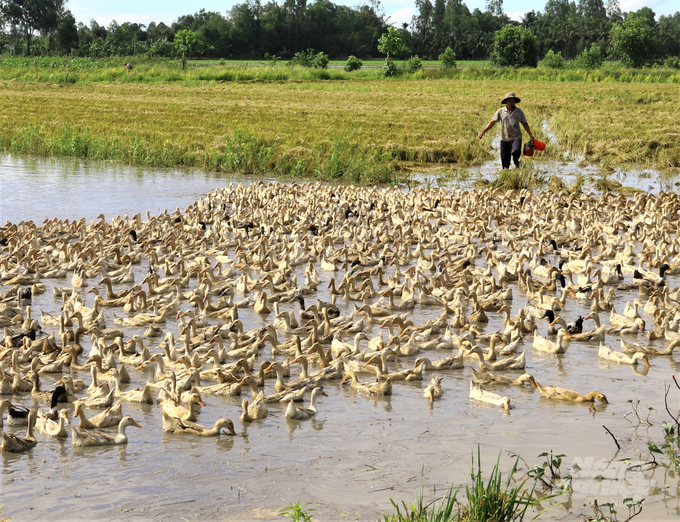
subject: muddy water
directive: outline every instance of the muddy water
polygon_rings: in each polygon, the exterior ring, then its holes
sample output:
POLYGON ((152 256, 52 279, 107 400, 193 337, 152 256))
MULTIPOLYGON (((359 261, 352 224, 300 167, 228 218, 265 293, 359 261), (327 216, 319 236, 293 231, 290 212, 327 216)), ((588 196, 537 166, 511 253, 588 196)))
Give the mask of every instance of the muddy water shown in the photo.
MULTIPOLYGON (((162 432, 159 406, 125 404, 123 409, 144 427, 128 429, 130 444, 121 447, 73 449, 69 441, 54 441, 38 435, 39 443, 28 455, 1 455, 3 512, 14 520, 74 520, 86 512, 89 518, 116 520, 244 520, 277 519, 280 508, 298 500, 315 508, 314 520, 376 520, 382 512, 391 512, 390 499, 413 501, 422 480, 427 492, 469 482, 471 454, 480 445, 484 469, 490 469, 499 453, 505 470, 516 453, 530 465, 539 464, 538 454, 551 450, 566 455, 561 469, 574 475, 574 496, 566 506, 554 508, 547 518, 572 519, 578 513, 590 513, 588 506, 593 497, 602 502, 636 496, 648 497, 644 515, 663 519, 676 515, 677 482, 660 468, 648 473, 626 472, 620 458, 647 459, 647 437, 661 438, 660 422, 666 419, 663 402, 664 385, 680 367, 675 358, 652 358, 650 371, 644 376, 627 366, 599 362, 596 344, 572 343, 564 356, 542 355, 532 351, 530 339, 526 339, 527 369, 538 381, 586 392, 597 389, 610 399, 606 407, 548 401, 529 388, 501 388, 494 390, 511 397, 516 407, 509 413, 469 400, 470 369, 441 372, 444 397, 430 410, 421 394, 432 374, 426 371, 424 382, 396 383, 392 397, 368 399, 337 383, 324 384, 328 397, 319 398, 319 415, 310 422, 285 421, 283 406, 269 404, 270 416, 243 429, 238 420, 240 399, 207 397, 198 421, 208 426, 224 415, 235 421, 238 435, 213 438, 183 437, 162 432), (640 417, 650 416, 651 426, 637 423, 628 401, 638 401, 640 417), (616 435, 623 449, 618 453, 603 424, 616 435), (599 471, 604 459, 611 462, 606 472, 599 471), (598 474, 607 477, 601 482, 591 479, 598 474), (572 468, 573 463, 580 464, 581 473, 572 468)), ((37 191, 33 205, 17 217, 17 210, 3 208, 2 220, 37 219, 50 216, 92 218, 104 211, 107 217, 154 208, 131 205, 130 201, 151 202, 159 208, 184 206, 208 189, 226 182, 213 178, 197 179, 152 172, 151 176, 172 184, 173 192, 158 200, 154 184, 139 181, 135 176, 121 175, 113 185, 122 197, 84 201, 82 207, 43 209, 52 199, 37 191)), ((33 314, 60 311, 49 287, 46 293, 33 299, 33 314)), ((69 194, 73 179, 59 172, 50 172, 56 183, 50 194, 69 194)), ((410 319, 420 324, 439 315, 439 307, 417 306, 410 319)), ((588 304, 568 300, 563 315, 569 321, 586 314, 588 304)), ((269 321, 244 308, 239 314, 247 331, 269 321)), ((514 286, 513 315, 526 303, 526 297, 514 286)), ((502 328, 502 318, 490 313, 490 322, 482 331, 491 332, 502 328)), ((144 385, 145 375, 133 370, 131 389, 144 385)), ((414 357, 391 364, 391 371, 412 366, 414 357)), ((17 168, 11 183, 30 183, 31 173, 22 180, 17 168)), ((58 164, 36 160, 32 172, 58 164)), ((638 295, 620 295, 617 310, 638 295)), ((680 392, 671 391, 671 407, 680 405, 680 392)), ((136 282, 140 282, 148 266, 135 267, 136 282)), ((353 303, 337 301, 343 313, 351 311, 353 303)), ((105 184, 109 175, 85 170, 84 177, 101 175, 105 184)), ((143 328, 129 328, 125 337, 143 333, 143 328)), ((432 350, 425 354, 433 359, 449 355, 432 350)), ((59 377, 44 376, 44 390, 59 377)), ((680 277, 667 278, 671 288, 680 285, 680 277)), ((29 406, 32 399, 15 397, 14 402, 29 406)), ((178 326, 169 320, 167 328, 178 335, 178 326)), ((317 297, 330 300, 324 285, 317 297)), ((317 269, 325 281, 334 274, 317 269)), ((67 280, 45 282, 68 287, 67 280)), ((92 306, 92 294, 84 294, 88 306, 92 306)), ((378 332, 375 325, 367 334, 370 338, 378 332)), ((98 192, 99 183, 92 183, 92 192, 98 192)), ((153 348, 159 342, 146 340, 153 348)), ((548 323, 541 323, 544 334, 548 323)), ((13 432, 24 430, 4 427, 13 432)))
POLYGON ((208 192, 231 181, 249 182, 251 178, 247 176, 235 176, 187 170, 153 169, 120 165, 106 162, 6 155, 0 157, 0 223, 32 220, 38 223, 47 218, 76 219, 84 218, 89 222, 103 212, 109 221, 114 215, 133 215, 139 211, 143 216, 147 211, 154 215, 168 209, 183 208, 208 192))

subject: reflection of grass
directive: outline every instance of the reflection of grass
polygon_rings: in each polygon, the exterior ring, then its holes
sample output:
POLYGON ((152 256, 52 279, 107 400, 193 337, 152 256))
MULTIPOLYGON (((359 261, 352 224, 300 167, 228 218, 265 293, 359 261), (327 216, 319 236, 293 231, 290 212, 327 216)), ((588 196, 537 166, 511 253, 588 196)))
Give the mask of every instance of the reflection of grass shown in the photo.
POLYGON ((595 188, 603 192, 607 192, 619 190, 624 186, 621 183, 615 180, 609 178, 605 175, 600 177, 593 180, 593 184, 595 188))
POLYGON ((598 178, 591 178, 594 188, 603 192, 618 192, 624 194, 633 194, 643 191, 641 189, 625 185, 616 180, 614 180, 605 175, 598 178))
POLYGON ((668 183, 677 179, 680 175, 680 169, 674 168, 668 168, 664 169, 659 169, 659 180, 665 183, 668 183))
POLYGON ((582 191, 586 181, 586 179, 582 174, 578 174, 572 183, 566 183, 560 176, 554 175, 550 177, 548 185, 553 192, 559 192, 564 191, 570 194, 579 193, 582 191))

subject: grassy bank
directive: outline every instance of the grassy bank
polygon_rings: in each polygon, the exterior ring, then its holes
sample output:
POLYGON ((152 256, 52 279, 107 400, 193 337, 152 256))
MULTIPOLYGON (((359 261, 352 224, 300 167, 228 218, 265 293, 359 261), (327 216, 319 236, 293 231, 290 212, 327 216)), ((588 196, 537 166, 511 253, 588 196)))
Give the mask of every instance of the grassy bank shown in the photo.
POLYGON ((502 94, 512 89, 523 97, 522 106, 538 138, 549 143, 541 122, 547 121, 556 138, 542 155, 557 158, 569 150, 583 154, 586 160, 619 163, 636 161, 659 166, 680 166, 680 137, 674 115, 680 99, 677 86, 615 83, 564 83, 535 81, 379 80, 363 79, 350 82, 298 81, 258 82, 183 82, 148 84, 118 82, 65 84, 0 81, 0 148, 9 152, 113 160, 148 166, 185 166, 217 170, 314 177, 370 183, 391 181, 405 165, 424 169, 442 166, 459 168, 481 163, 492 157, 490 135, 481 143, 475 138, 497 108, 502 94))
MULTIPOLYGON (((382 79, 381 69, 383 62, 379 60, 366 61, 363 68, 352 72, 347 72, 342 69, 343 61, 332 61, 329 68, 325 70, 286 65, 283 61, 274 64, 261 61, 228 61, 200 60, 190 61, 186 70, 182 70, 177 60, 128 58, 133 64, 133 70, 129 74, 123 66, 124 58, 101 59, 56 57, 6 57, 0 57, 0 80, 70 84, 79 83, 140 83, 145 84, 256 81, 305 81, 326 80, 345 81, 382 79)), ((406 61, 396 61, 399 71, 399 79, 406 80, 438 79, 610 83, 680 83, 680 70, 666 68, 628 69, 617 63, 610 62, 595 70, 530 68, 526 69, 500 68, 491 66, 489 62, 459 62, 457 68, 443 69, 439 61, 423 61, 424 69, 410 73, 406 71, 406 61)))

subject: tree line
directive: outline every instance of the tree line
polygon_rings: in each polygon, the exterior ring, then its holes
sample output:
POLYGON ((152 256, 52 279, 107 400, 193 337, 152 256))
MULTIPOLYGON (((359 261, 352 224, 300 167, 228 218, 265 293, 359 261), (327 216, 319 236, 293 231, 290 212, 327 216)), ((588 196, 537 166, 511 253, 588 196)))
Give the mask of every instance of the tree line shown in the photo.
MULTIPOLYGON (((93 57, 122 56, 177 57, 175 38, 178 33, 191 31, 199 43, 190 49, 195 54, 210 58, 248 59, 277 58, 289 59, 297 53, 313 49, 334 58, 344 58, 351 55, 363 58, 380 57, 379 40, 390 25, 379 0, 353 7, 338 5, 328 0, 286 0, 282 2, 250 0, 237 4, 225 14, 203 10, 182 16, 170 25, 152 22, 147 25, 129 22, 100 25, 93 19, 88 25, 77 22, 62 0, 0 0, 0 16, 3 22, 0 34, 0 52, 21 55, 68 55, 93 57)), ((539 57, 543 57, 551 51, 571 60, 594 46, 602 56, 616 58, 620 51, 612 42, 612 33, 616 38, 623 29, 645 32, 644 64, 680 55, 680 12, 667 16, 658 16, 647 6, 635 12, 622 12, 617 0, 549 0, 542 11, 529 11, 519 22, 511 20, 503 10, 502 0, 487 0, 486 8, 470 10, 463 0, 415 0, 416 12, 411 21, 396 29, 404 45, 396 58, 407 58, 415 54, 426 59, 435 59, 449 47, 459 60, 485 60, 493 56, 495 39, 500 30, 510 27, 521 27, 531 32, 535 39, 539 57)))

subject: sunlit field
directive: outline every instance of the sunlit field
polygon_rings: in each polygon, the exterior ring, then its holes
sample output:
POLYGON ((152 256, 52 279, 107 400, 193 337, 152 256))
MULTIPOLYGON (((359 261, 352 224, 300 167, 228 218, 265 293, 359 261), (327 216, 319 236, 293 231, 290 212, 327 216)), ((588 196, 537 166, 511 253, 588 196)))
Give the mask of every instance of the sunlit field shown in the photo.
MULTIPOLYGON (((350 81, 325 81, 312 78, 227 81, 200 78, 219 67, 173 72, 182 77, 178 81, 134 82, 134 76, 155 75, 151 64, 127 74, 119 68, 81 69, 70 74, 110 76, 109 82, 56 83, 40 77, 2 81, 0 145, 5 151, 113 160, 149 166, 185 166, 220 171, 234 171, 366 182, 389 182, 414 165, 420 170, 469 167, 493 159, 490 135, 482 143, 475 137, 492 116, 505 92, 515 90, 537 138, 550 144, 543 157, 556 158, 568 152, 588 162, 615 164, 635 163, 659 167, 680 166, 680 138, 675 113, 680 97, 677 85, 658 83, 528 81, 524 80, 384 79, 355 77, 350 81)), ((38 75, 65 75, 62 69, 36 68, 38 75)), ((260 71, 286 71, 291 68, 259 67, 260 71)), ((0 76, 9 72, 0 68, 0 76)))

